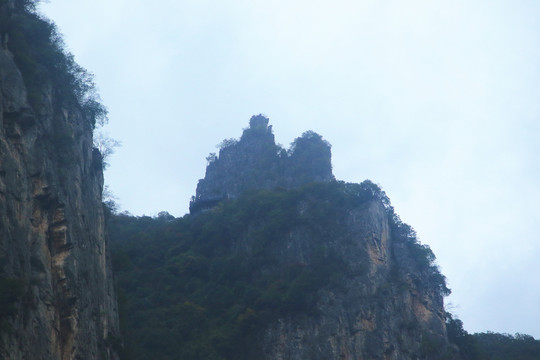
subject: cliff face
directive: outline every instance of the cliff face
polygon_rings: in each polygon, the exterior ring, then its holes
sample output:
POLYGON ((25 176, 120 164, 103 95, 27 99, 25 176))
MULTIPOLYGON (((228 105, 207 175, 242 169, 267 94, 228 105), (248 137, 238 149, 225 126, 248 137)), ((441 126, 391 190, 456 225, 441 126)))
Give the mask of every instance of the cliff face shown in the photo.
POLYGON ((287 359, 291 360, 310 359, 382 359, 409 360, 427 357, 431 359, 457 358, 448 344, 446 333, 443 302, 442 296, 437 287, 428 285, 429 279, 419 270, 406 246, 393 238, 385 209, 379 201, 370 201, 362 206, 348 210, 340 230, 315 234, 299 227, 289 238, 286 247, 282 248, 284 261, 309 264, 318 246, 325 246, 342 260, 347 273, 338 287, 324 287, 317 292, 316 315, 289 316, 277 319, 264 332, 261 342, 262 353, 257 355, 269 360, 287 359))
MULTIPOLYGON (((103 179, 100 153, 92 150, 92 126, 77 104, 59 99, 55 85, 46 79, 33 88, 33 102, 29 100, 27 83, 10 48, 10 41, 16 41, 3 32, 0 52, 0 271, 4 310, 0 314, 0 359, 109 359, 115 357, 110 347, 118 335, 117 308, 109 259, 101 198, 103 179)), ((14 16, 22 16, 10 1, 2 2, 0 12, 4 20, 14 16)))
POLYGON ((268 118, 261 115, 251 117, 249 128, 245 129, 239 141, 233 140, 224 141, 219 153, 219 157, 212 154, 208 159, 209 163, 206 170, 205 178, 199 181, 194 199, 190 205, 190 209, 192 213, 212 207, 220 201, 224 199, 236 198, 245 191, 256 189, 294 188, 312 182, 325 182, 333 180, 330 145, 317 134, 312 132, 307 132, 293 143, 293 147, 288 151, 276 145, 268 118))

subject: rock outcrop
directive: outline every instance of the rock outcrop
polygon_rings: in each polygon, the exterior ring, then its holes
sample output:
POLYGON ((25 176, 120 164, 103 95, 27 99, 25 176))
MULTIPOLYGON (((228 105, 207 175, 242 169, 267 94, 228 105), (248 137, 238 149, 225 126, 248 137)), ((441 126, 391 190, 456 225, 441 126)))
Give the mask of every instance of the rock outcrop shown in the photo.
MULTIPOLYGON (((103 187, 102 160, 99 151, 93 150, 92 125, 77 103, 58 96, 57 85, 45 76, 29 90, 27 73, 15 59, 10 47, 18 39, 2 31, 3 45, 0 49, 0 288, 0 358, 14 360, 115 359, 113 344, 120 342, 117 309, 104 224, 104 214, 101 199, 103 187)), ((24 17, 26 13, 18 11, 13 1, 0 2, 0 11, 3 21, 12 17, 24 17)), ((24 59, 32 62, 31 66, 39 66, 39 59, 24 59)), ((46 69, 40 69, 46 75, 46 69)))
POLYGON ((208 162, 205 178, 200 180, 197 186, 196 194, 190 205, 191 214, 210 208, 225 199, 235 198, 246 191, 257 189, 273 189, 278 188, 291 189, 312 182, 326 182, 335 179, 332 173, 330 144, 319 135, 310 131, 305 133, 294 141, 291 149, 287 151, 275 143, 272 127, 268 125, 269 119, 261 115, 251 117, 249 128, 245 129, 239 141, 231 139, 223 142, 218 156, 212 154, 207 158, 208 162))

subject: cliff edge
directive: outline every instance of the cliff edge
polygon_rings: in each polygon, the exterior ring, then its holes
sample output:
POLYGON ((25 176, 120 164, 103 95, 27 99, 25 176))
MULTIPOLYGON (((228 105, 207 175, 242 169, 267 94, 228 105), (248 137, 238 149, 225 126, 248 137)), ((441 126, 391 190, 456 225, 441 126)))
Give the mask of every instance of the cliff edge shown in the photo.
POLYGON ((120 342, 116 298, 114 293, 101 197, 103 188, 102 157, 93 147, 93 130, 96 118, 89 113, 91 102, 84 103, 69 82, 78 79, 74 70, 82 71, 57 46, 53 25, 39 18, 31 9, 31 1, 8 1, 0 2, 1 35, 0 60, 0 327, 0 358, 14 360, 115 359, 113 344, 120 342), (62 66, 62 58, 68 66, 67 83, 58 77, 51 65, 62 66), (57 57, 48 62, 46 56, 57 57))

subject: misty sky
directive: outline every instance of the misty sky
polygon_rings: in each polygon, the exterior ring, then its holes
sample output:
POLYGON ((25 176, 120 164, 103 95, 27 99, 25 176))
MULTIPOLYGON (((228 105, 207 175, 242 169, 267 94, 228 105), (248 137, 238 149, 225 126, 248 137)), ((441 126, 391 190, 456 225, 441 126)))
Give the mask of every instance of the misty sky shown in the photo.
POLYGON ((94 74, 102 99, 110 111, 110 124, 101 130, 123 143, 110 160, 106 181, 122 209, 136 215, 153 215, 165 210, 178 217, 186 213, 198 179, 204 176, 205 158, 223 138, 239 137, 253 114, 268 115, 278 142, 286 146, 307 129, 316 131, 332 144, 334 173, 338 179, 357 183, 369 178, 386 191, 401 218, 416 229, 422 242, 431 245, 454 293, 446 301, 449 310, 461 317, 468 331, 521 332, 540 338, 540 130, 540 4, 536 1, 459 0, 447 1, 336 0, 332 1, 176 0, 51 0, 39 7, 56 22, 76 60, 94 74))

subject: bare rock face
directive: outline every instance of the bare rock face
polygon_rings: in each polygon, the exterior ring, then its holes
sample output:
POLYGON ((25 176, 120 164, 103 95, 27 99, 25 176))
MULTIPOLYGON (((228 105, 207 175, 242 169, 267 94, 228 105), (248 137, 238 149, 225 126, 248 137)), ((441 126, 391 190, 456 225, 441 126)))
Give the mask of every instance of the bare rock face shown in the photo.
POLYGON ((342 226, 344 230, 326 234, 322 232, 316 239, 300 230, 291 235, 283 256, 286 261, 299 261, 308 264, 315 247, 324 244, 342 260, 350 273, 338 288, 326 288, 319 291, 315 314, 279 318, 266 329, 261 340, 261 352, 253 355, 258 358, 270 360, 333 359, 361 359, 410 360, 423 358, 438 359, 459 359, 458 355, 448 343, 445 324, 443 298, 437 288, 426 285, 427 281, 417 270, 407 248, 392 238, 387 215, 382 204, 376 201, 372 201, 360 208, 350 211, 342 226))
POLYGON ((197 186, 196 194, 190 206, 191 214, 210 208, 224 199, 236 198, 245 191, 257 189, 294 188, 312 182, 326 182, 335 179, 332 173, 330 144, 323 140, 321 136, 311 131, 304 133, 302 137, 296 139, 291 149, 287 151, 276 144, 272 130, 272 126, 268 125, 269 119, 261 115, 251 117, 249 128, 245 129, 240 140, 225 140, 222 145, 218 156, 212 154, 207 158, 208 162, 205 178, 200 180, 197 186))
POLYGON ((100 153, 93 150, 91 125, 82 115, 78 107, 57 100, 52 84, 44 82, 37 97, 39 101, 29 103, 26 84, 9 48, 0 47, 0 288, 2 309, 0 313, 0 358, 14 360, 110 359, 117 358, 111 346, 119 340, 117 307, 106 240, 103 209, 101 201, 103 178, 100 153))

